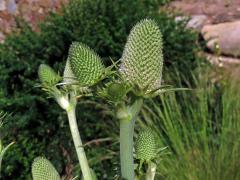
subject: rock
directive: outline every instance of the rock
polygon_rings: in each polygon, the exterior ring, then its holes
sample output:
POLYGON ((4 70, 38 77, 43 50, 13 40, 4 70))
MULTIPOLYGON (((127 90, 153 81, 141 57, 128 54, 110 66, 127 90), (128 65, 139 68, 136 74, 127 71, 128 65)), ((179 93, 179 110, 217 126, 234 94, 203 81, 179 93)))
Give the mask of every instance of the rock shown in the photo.
POLYGON ((188 20, 189 18, 186 16, 178 16, 176 17, 175 18, 175 22, 179 22, 188 20))
POLYGON ((205 53, 205 55, 207 59, 211 64, 216 65, 220 67, 226 67, 231 66, 240 65, 240 59, 236 58, 229 57, 223 56, 219 56, 207 53, 205 53))
POLYGON ((234 22, 222 23, 214 25, 208 25, 204 26, 201 32, 203 36, 203 37, 207 43, 207 46, 211 51, 216 52, 216 50, 219 54, 230 55, 235 57, 239 56, 240 58, 240 21, 236 21, 234 22))
POLYGON ((193 15, 189 17, 187 16, 179 16, 175 17, 175 21, 178 22, 183 21, 187 21, 186 29, 187 28, 196 30, 200 32, 204 25, 208 24, 209 22, 208 17, 205 15, 193 15))
POLYGON ((17 8, 17 4, 16 4, 15 0, 9 0, 7 5, 7 9, 10 14, 15 14, 17 8))
POLYGON ((47 8, 51 8, 53 6, 53 2, 50 0, 42 0, 38 2, 38 4, 40 7, 47 8))
POLYGON ((3 43, 5 38, 5 36, 1 31, 0 33, 0 43, 3 43))
POLYGON ((193 15, 188 22, 186 27, 189 28, 199 31, 201 31, 201 29, 202 29, 204 25, 206 25, 208 21, 208 17, 205 15, 193 15))
POLYGON ((240 16, 239 10, 238 10, 240 6, 240 0, 172 0, 169 5, 169 8, 175 10, 175 11, 179 11, 189 16, 197 14, 203 14, 208 16, 209 20, 212 23, 219 23, 228 22, 232 21, 239 20, 240 16))
POLYGON ((6 4, 5 0, 0 0, 0 11, 5 11, 6 9, 6 4))

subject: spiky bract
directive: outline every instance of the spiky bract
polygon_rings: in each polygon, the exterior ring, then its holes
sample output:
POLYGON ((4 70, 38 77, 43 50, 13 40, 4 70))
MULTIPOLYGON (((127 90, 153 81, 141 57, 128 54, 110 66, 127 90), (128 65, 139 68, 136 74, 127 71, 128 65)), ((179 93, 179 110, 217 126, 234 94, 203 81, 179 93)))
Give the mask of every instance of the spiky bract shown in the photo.
POLYGON ((33 163, 32 166, 32 172, 33 180, 60 180, 60 177, 58 173, 54 167, 51 163, 50 161, 45 158, 41 157, 36 157, 38 158, 35 158, 33 163))
POLYGON ((145 19, 138 23, 131 31, 124 49, 123 54, 121 60, 120 72, 124 79, 145 92, 153 91, 159 88, 161 84, 162 70, 163 63, 162 44, 162 36, 160 31, 156 23, 152 20, 145 19))
POLYGON ((73 72, 71 68, 69 59, 67 59, 63 75, 63 81, 68 84, 72 84, 77 83, 76 77, 75 77, 73 72))
POLYGON ((89 86, 93 85, 99 81, 104 72, 104 67, 102 63, 101 58, 91 49, 87 46, 81 43, 75 42, 73 42, 69 50, 69 59, 71 68, 75 76, 78 80, 81 85, 84 86, 89 86))
POLYGON ((136 140, 135 148, 136 152, 136 156, 138 160, 139 159, 145 161, 151 160, 155 157, 157 153, 157 149, 156 140, 154 135, 151 129, 146 129, 142 131, 141 131, 138 136, 136 140))
POLYGON ((125 85, 125 84, 114 82, 112 82, 107 88, 107 92, 108 96, 112 101, 116 102, 121 101, 126 94, 128 90, 126 86, 125 85))
POLYGON ((53 86, 57 84, 61 79, 61 77, 49 66, 45 64, 41 64, 39 67, 38 71, 38 75, 41 82, 41 83, 46 85, 53 86))

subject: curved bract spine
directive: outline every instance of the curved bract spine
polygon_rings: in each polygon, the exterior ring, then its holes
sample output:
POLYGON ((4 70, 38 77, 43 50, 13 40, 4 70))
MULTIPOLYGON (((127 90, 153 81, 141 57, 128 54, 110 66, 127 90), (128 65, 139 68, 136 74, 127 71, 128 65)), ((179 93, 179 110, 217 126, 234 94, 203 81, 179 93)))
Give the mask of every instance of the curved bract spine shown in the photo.
POLYGON ((162 72, 163 61, 162 46, 162 35, 156 23, 152 20, 145 19, 138 23, 131 31, 124 49, 121 59, 120 73, 121 73, 124 79, 134 86, 136 86, 141 90, 145 92, 147 91, 151 91, 155 90, 159 88, 161 84, 162 72))

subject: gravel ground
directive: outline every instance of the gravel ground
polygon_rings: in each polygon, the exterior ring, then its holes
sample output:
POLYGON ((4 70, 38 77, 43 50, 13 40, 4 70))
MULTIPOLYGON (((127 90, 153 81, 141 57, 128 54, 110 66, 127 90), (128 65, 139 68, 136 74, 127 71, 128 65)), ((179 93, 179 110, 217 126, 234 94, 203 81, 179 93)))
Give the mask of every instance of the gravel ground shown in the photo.
POLYGON ((232 21, 239 20, 240 18, 240 0, 174 0, 170 3, 169 7, 182 12, 185 14, 190 15, 200 14, 207 15, 211 22, 211 23, 215 24, 219 23, 232 21))

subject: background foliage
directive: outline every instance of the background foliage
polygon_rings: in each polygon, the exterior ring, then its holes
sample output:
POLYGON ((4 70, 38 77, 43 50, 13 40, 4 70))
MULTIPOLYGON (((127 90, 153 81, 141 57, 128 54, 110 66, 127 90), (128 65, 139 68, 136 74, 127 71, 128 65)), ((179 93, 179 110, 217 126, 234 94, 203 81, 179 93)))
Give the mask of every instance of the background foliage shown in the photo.
MULTIPOLYGON (((106 65, 110 63, 110 57, 114 60, 118 60, 121 56, 125 42, 130 30, 135 23, 141 19, 146 18, 152 18, 157 21, 163 34, 164 47, 165 64, 169 72, 173 68, 178 70, 182 74, 188 75, 189 69, 194 69, 197 65, 198 58, 195 53, 199 50, 196 42, 197 36, 192 32, 184 28, 184 22, 176 23, 173 17, 163 12, 159 12, 159 7, 168 1, 164 0, 117 0, 113 1, 109 0, 73 0, 59 13, 52 13, 44 22, 39 25, 40 32, 35 32, 26 24, 20 21, 18 30, 10 35, 6 40, 5 43, 0 45, 0 86, 1 90, 0 109, 9 112, 13 112, 14 116, 8 124, 9 134, 8 138, 17 142, 15 146, 6 156, 4 163, 3 175, 5 179, 26 179, 30 178, 30 168, 33 158, 40 155, 45 155, 52 160, 53 163, 62 174, 69 174, 76 169, 72 168, 72 164, 76 164, 76 158, 66 118, 66 114, 62 112, 53 100, 45 99, 46 95, 39 89, 35 87, 37 82, 37 71, 38 67, 42 62, 50 65, 61 72, 66 59, 69 46, 73 41, 79 41, 87 44, 102 56, 106 65)), ((113 134, 107 128, 113 119, 102 107, 90 102, 81 104, 78 110, 79 126, 84 142, 101 137, 107 137, 113 134)), ((107 142, 87 148, 88 157, 91 157, 91 163, 102 179, 112 178, 117 172, 111 171, 113 162, 112 157, 117 157, 112 150, 118 145, 107 142), (106 159, 101 162, 101 158, 106 159)))

